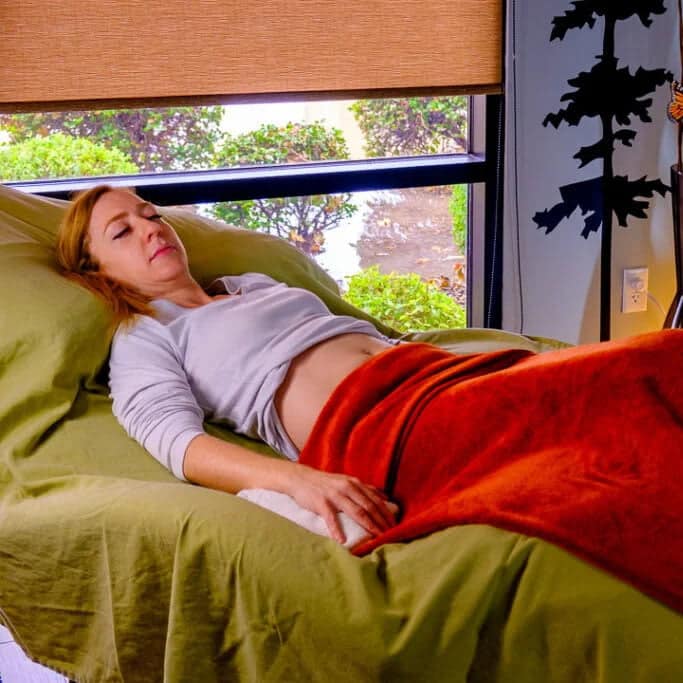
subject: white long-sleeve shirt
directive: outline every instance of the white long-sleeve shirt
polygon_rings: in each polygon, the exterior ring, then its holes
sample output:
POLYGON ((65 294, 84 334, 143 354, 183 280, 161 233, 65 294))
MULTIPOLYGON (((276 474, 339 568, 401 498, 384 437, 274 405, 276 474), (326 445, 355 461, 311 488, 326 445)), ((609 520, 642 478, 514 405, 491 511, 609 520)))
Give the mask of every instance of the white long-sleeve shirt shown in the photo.
POLYGON ((326 339, 345 333, 363 333, 395 343, 377 331, 371 323, 348 316, 334 316, 317 296, 307 290, 288 286, 260 273, 249 273, 239 276, 226 276, 214 282, 236 296, 216 300, 200 307, 186 309, 167 300, 152 301, 157 317, 139 316, 132 326, 119 328, 113 340, 110 362, 110 386, 114 414, 127 432, 179 478, 184 480, 183 463, 186 449, 192 439, 203 433, 204 417, 225 421, 234 431, 262 440, 290 459, 298 459, 298 451, 282 427, 273 403, 274 395, 285 376, 292 360, 308 348, 326 339))

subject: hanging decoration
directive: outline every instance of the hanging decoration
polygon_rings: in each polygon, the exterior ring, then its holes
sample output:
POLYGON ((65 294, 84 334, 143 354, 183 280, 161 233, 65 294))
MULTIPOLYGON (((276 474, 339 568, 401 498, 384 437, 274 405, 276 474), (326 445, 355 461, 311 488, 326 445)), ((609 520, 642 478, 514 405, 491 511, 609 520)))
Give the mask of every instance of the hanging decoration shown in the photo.
POLYGON ((601 230, 600 340, 610 339, 611 309, 611 262, 613 217, 622 228, 627 226, 629 217, 645 218, 650 199, 656 192, 663 196, 669 189, 660 179, 632 178, 615 173, 613 157, 617 143, 631 148, 637 132, 629 127, 633 116, 643 122, 651 122, 648 110, 653 100, 647 96, 674 76, 664 68, 649 70, 639 66, 633 73, 626 67, 621 67, 615 52, 615 28, 617 23, 636 16, 646 29, 652 24, 652 15, 663 14, 666 10, 662 0, 574 0, 573 7, 554 19, 550 40, 563 39, 569 30, 595 27, 601 18, 603 27, 603 48, 590 71, 580 73, 567 81, 575 90, 562 94, 561 101, 569 103, 565 108, 547 115, 542 124, 558 128, 563 123, 576 127, 585 117, 599 117, 603 136, 594 143, 581 148, 574 156, 580 168, 594 162, 602 162, 602 175, 560 187, 561 202, 534 215, 533 221, 548 234, 578 209, 582 212, 584 224, 581 234, 585 238, 601 230))

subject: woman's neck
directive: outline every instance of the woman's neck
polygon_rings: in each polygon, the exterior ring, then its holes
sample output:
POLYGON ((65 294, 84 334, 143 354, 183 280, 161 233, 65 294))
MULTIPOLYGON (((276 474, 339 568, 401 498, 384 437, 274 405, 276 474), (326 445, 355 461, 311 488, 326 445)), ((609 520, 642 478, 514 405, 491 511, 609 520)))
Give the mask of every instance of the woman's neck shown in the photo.
POLYGON ((163 298, 185 308, 193 308, 202 306, 212 301, 212 297, 202 289, 200 285, 194 281, 180 284, 164 293, 163 298))

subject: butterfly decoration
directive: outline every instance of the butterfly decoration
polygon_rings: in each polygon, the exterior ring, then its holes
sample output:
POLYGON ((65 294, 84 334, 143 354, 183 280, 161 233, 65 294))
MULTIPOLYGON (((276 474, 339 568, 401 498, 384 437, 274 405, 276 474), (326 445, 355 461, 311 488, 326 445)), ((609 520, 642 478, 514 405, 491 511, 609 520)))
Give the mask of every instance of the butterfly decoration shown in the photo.
POLYGON ((671 86, 671 100, 668 106, 667 112, 670 119, 674 122, 679 124, 683 122, 683 85, 674 79, 671 86))

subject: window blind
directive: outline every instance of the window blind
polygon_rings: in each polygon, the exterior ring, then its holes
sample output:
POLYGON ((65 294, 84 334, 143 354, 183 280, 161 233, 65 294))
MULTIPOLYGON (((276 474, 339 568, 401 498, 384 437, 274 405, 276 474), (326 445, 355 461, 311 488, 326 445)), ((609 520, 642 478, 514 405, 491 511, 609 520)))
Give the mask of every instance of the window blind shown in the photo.
POLYGON ((452 0, 448 3, 407 0, 154 0, 115 0, 107 1, 67 0, 48 2, 0 0, 0 111, 18 111, 213 103, 269 98, 376 96, 403 93, 491 93, 501 91, 503 3, 498 0, 452 0))

